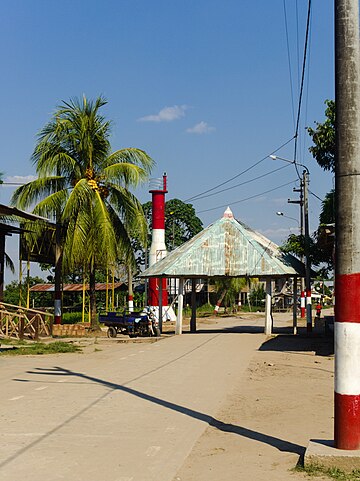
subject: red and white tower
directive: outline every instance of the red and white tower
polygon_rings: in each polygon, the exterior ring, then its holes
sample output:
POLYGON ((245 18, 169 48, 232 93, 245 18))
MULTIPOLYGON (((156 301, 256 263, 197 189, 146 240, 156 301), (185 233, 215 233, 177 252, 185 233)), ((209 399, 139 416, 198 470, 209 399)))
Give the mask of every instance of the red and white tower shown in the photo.
MULTIPOLYGON (((152 179, 150 182, 150 192, 152 195, 152 241, 149 256, 149 267, 156 263, 167 255, 165 240, 165 195, 167 192, 167 177, 165 172, 162 179, 152 179)), ((159 320, 160 282, 162 283, 162 316, 164 321, 169 320, 176 320, 175 314, 171 306, 168 306, 168 300, 167 283, 166 279, 150 278, 149 282, 148 303, 159 320)))

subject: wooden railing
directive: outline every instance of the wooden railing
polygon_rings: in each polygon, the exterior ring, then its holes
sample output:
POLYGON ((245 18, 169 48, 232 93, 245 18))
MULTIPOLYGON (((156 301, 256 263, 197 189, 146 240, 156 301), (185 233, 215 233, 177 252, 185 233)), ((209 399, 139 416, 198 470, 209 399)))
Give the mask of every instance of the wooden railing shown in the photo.
POLYGON ((49 313, 0 302, 0 338, 7 338, 22 339, 26 338, 38 340, 41 337, 52 336, 52 330, 54 315, 49 313))

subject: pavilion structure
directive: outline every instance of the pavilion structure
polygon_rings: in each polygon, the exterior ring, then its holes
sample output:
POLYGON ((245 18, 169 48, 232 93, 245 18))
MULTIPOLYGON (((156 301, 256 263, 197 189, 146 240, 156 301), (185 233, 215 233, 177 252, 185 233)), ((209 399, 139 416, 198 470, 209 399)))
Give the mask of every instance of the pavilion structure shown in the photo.
POLYGON ((276 244, 243 223, 235 219, 230 209, 227 208, 222 218, 210 225, 184 244, 173 251, 166 257, 144 271, 140 276, 146 278, 179 278, 178 303, 178 311, 176 323, 176 334, 182 334, 182 316, 184 281, 191 279, 193 288, 192 293, 192 316, 190 326, 192 332, 196 331, 196 309, 195 288, 197 279, 219 278, 223 277, 244 278, 258 278, 266 281, 265 322, 264 332, 270 336, 272 329, 271 302, 272 295, 271 280, 278 278, 287 279, 292 278, 294 283, 293 295, 294 299, 293 319, 294 333, 296 333, 297 279, 305 274, 304 264, 292 255, 283 253, 276 244))

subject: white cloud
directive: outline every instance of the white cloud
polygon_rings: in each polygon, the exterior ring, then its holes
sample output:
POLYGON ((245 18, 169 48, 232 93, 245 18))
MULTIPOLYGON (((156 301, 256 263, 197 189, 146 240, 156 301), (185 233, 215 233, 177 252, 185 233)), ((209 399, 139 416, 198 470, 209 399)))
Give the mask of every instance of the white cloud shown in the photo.
POLYGON ((3 186, 6 187, 15 187, 17 186, 13 184, 25 184, 32 181, 36 179, 37 177, 33 175, 29 175, 25 176, 15 175, 17 176, 8 176, 3 178, 3 182, 4 182, 3 186))
POLYGON ((175 105, 171 107, 165 107, 158 112, 160 113, 145 116, 138 119, 138 121, 151 122, 169 122, 180 119, 185 116, 185 112, 189 107, 185 105, 177 106, 179 105, 175 105))
POLYGON ((201 121, 191 128, 189 128, 185 131, 188 133, 197 134, 199 135, 204 134, 211 132, 215 130, 215 128, 210 126, 204 121, 201 121))

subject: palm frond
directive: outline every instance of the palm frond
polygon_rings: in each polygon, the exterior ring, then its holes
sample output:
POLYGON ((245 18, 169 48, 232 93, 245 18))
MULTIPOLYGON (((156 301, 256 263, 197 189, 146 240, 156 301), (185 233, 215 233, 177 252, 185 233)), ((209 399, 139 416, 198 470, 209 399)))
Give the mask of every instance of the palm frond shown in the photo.
POLYGON ((52 194, 48 196, 37 204, 32 213, 51 219, 49 218, 56 220, 60 212, 61 214, 67 202, 69 195, 68 189, 63 189, 52 194))
POLYGON ((118 150, 109 155, 106 162, 107 165, 111 165, 116 163, 123 162, 132 164, 140 166, 149 175, 151 171, 155 164, 155 161, 144 151, 140 149, 134 148, 126 148, 124 149, 118 150))
POLYGON ((12 260, 9 256, 9 255, 5 253, 5 264, 8 269, 10 269, 11 273, 14 274, 15 274, 15 269, 14 264, 12 260))
POLYGON ((63 190, 66 186, 66 178, 59 176, 50 176, 48 177, 41 177, 17 188, 13 194, 10 203, 20 209, 28 209, 48 195, 57 190, 63 190))

